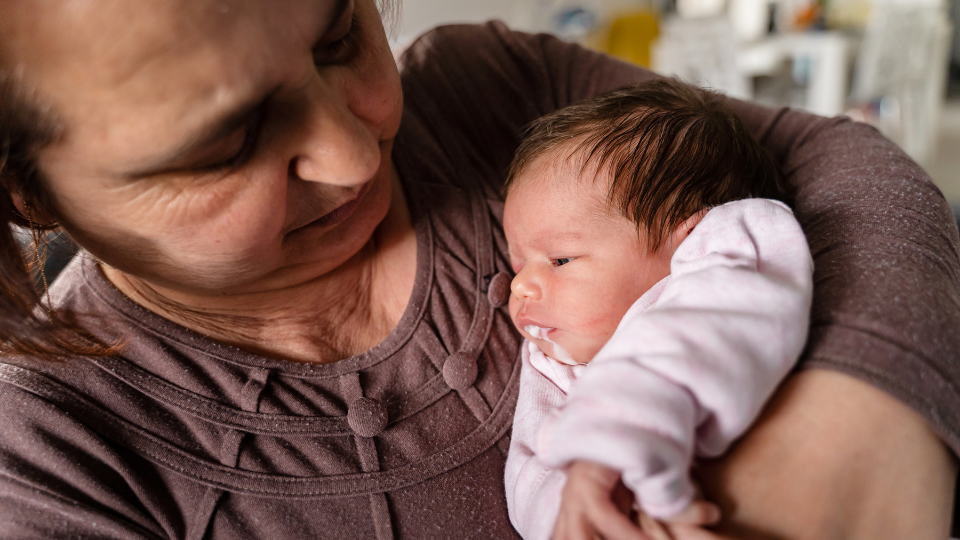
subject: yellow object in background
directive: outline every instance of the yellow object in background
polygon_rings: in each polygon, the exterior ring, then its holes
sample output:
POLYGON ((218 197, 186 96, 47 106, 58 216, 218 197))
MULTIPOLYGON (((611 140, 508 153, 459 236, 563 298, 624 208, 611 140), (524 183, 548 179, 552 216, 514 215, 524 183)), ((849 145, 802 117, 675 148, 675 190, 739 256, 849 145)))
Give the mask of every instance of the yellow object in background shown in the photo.
POLYGON ((870 0, 832 0, 827 4, 826 13, 826 21, 829 28, 841 28, 864 29, 868 23, 872 4, 870 0))
POLYGON ((628 62, 649 68, 651 64, 651 46, 658 35, 658 15, 651 11, 639 11, 619 16, 614 19, 610 25, 608 33, 606 48, 607 53, 628 62))

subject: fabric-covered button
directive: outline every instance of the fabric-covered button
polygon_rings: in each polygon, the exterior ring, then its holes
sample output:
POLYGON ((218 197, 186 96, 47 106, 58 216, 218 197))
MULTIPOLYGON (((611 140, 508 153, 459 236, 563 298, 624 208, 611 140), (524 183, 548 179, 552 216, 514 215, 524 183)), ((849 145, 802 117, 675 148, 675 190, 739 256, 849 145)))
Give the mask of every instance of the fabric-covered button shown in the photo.
POLYGON ((495 307, 499 307, 505 304, 508 300, 511 293, 510 287, 512 279, 508 273, 504 272, 500 272, 493 277, 488 287, 487 294, 490 304, 495 307))
POLYGON ((447 385, 455 390, 461 391, 471 386, 476 380, 478 373, 478 368, 476 360, 464 353, 459 352, 450 356, 445 362, 442 369, 442 374, 447 385))
POLYGON ((353 402, 349 407, 347 417, 348 426, 359 436, 368 438, 373 437, 381 433, 386 426, 388 421, 388 416, 386 408, 382 403, 377 400, 366 397, 361 397, 353 402))

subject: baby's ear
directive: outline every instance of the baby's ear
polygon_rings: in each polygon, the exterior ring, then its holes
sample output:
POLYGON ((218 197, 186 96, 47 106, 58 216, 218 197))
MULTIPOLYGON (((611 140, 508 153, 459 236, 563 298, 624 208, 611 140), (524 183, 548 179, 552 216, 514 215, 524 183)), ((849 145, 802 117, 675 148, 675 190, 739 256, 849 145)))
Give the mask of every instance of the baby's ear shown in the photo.
POLYGON ((663 252, 666 256, 671 257, 675 251, 680 245, 689 235, 704 217, 708 210, 704 209, 695 213, 676 226, 664 239, 658 252, 663 252))
POLYGON ((673 234, 676 239, 676 245, 679 245, 694 229, 708 212, 708 209, 702 209, 691 216, 678 225, 674 231, 673 234))

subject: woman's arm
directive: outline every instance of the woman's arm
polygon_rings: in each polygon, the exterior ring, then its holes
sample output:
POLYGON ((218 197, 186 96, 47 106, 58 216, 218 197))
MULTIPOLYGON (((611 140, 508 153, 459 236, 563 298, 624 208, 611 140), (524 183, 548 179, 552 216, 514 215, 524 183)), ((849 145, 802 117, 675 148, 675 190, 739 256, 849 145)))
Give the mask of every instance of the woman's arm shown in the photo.
MULTIPOLYGON (((835 527, 840 537, 878 522, 902 537, 919 538, 917 529, 906 536, 885 524, 905 509, 911 520, 929 520, 937 531, 947 531, 954 470, 943 441, 960 453, 960 254, 960 239, 947 203, 922 169, 872 128, 843 119, 826 119, 796 111, 776 110, 740 102, 733 104, 753 132, 778 159, 788 180, 798 188, 794 210, 806 233, 815 262, 812 332, 800 368, 825 368, 803 372, 790 378, 759 425, 727 459, 704 474, 711 495, 720 496, 732 521, 772 531, 810 531, 809 538, 835 527)), ((411 112, 441 110, 438 121, 424 126, 443 134, 444 140, 468 141, 476 157, 468 156, 491 198, 495 198, 523 126, 540 115, 604 91, 653 77, 653 73, 548 37, 515 33, 496 23, 480 27, 452 27, 429 34, 405 56, 404 86, 411 112)))
MULTIPOLYGON (((707 497, 721 503, 726 519, 723 531, 736 538, 817 539, 947 538, 957 471, 953 455, 960 447, 960 247, 956 224, 941 193, 917 164, 871 127, 842 118, 830 119, 790 110, 775 111, 749 103, 733 103, 756 137, 778 158, 786 178, 797 189, 793 208, 807 235, 815 262, 815 285, 810 338, 798 372, 786 382, 758 424, 726 458, 703 469, 707 497)), ((597 61, 596 73, 616 87, 626 78, 611 62, 597 61)), ((584 52, 576 65, 588 66, 584 52)), ((635 78, 648 76, 638 69, 635 78)))
MULTIPOLYGON (((956 467, 946 441, 956 452, 960 427, 960 268, 957 228, 945 200, 921 168, 871 127, 842 118, 827 119, 795 111, 775 111, 747 103, 733 103, 752 131, 777 158, 787 179, 796 187, 795 212, 806 232, 815 261, 815 289, 810 339, 800 368, 827 368, 802 371, 787 381, 759 423, 727 457, 702 469, 707 497, 721 503, 726 520, 721 530, 735 538, 818 539, 946 539, 951 523, 956 467)), ((614 62, 596 60, 595 72, 612 86, 623 84, 627 68, 616 70, 614 62)), ((569 53, 581 56, 575 65, 587 66, 586 53, 569 53)), ((635 78, 648 76, 637 69, 635 78)))
POLYGON ((886 539, 941 540, 949 537, 957 465, 952 455, 923 418, 889 395, 852 377, 834 371, 810 370, 799 372, 787 380, 752 431, 723 458, 703 464, 697 470, 707 499, 720 503, 724 517, 720 532, 738 539, 882 540, 886 539))

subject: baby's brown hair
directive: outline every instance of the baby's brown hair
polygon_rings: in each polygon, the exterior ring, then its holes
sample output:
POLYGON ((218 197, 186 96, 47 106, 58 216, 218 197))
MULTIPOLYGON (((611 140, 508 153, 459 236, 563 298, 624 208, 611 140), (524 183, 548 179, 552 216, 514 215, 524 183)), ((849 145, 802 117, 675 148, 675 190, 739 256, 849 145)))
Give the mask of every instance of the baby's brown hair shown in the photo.
POLYGON ((775 160, 752 136, 719 94, 668 79, 657 79, 610 92, 556 111, 530 124, 512 162, 504 189, 505 195, 522 172, 540 156, 558 147, 570 144, 569 156, 582 156, 579 162, 581 175, 592 165, 609 177, 609 204, 647 233, 649 246, 655 253, 670 232, 699 211, 736 200, 751 198, 788 199, 788 188, 781 180, 775 160))

